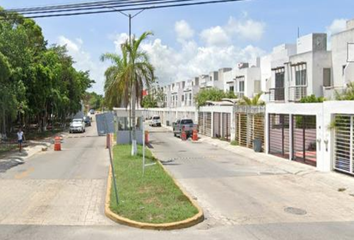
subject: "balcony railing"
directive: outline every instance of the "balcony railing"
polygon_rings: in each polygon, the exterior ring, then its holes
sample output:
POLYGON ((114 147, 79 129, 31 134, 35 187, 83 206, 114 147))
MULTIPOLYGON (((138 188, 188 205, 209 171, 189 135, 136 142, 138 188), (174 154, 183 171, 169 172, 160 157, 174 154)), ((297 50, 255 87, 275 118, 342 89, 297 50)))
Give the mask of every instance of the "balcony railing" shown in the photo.
POLYGON ((269 91, 269 101, 271 102, 280 101, 284 101, 285 99, 284 88, 270 88, 269 91))
POLYGON ((307 86, 293 86, 289 87, 289 101, 292 102, 298 102, 303 98, 307 96, 307 86))
POLYGON ((337 95, 339 95, 345 92, 345 87, 341 86, 337 86, 325 87, 323 85, 322 90, 322 95, 325 99, 329 100, 332 99, 332 100, 336 99, 337 95))

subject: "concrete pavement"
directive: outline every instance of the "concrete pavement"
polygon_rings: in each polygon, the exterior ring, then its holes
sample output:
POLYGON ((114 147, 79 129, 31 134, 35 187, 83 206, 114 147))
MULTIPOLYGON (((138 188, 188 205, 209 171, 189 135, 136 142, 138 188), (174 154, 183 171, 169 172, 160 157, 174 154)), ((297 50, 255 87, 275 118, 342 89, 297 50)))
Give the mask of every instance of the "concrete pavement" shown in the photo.
MULTIPOLYGON (((354 234, 353 213, 353 198, 346 192, 340 192, 326 184, 312 181, 304 171, 295 171, 254 160, 250 151, 245 156, 227 151, 219 146, 210 144, 211 138, 198 143, 182 142, 164 128, 150 128, 153 151, 183 186, 199 202, 206 212, 206 221, 192 228, 175 231, 160 232, 135 229, 115 224, 106 218, 103 213, 106 178, 108 171, 108 155, 104 147, 106 138, 96 137, 95 127, 91 127, 86 134, 74 134, 64 140, 62 152, 58 153, 51 150, 45 153, 40 153, 26 160, 25 164, 14 167, 0 174, 0 239, 24 239, 29 240, 70 239, 145 239, 179 239, 231 239, 253 240, 260 239, 296 240, 301 239, 353 239, 354 234)), ((303 165, 298 165, 301 170, 303 165)))
POLYGON ((41 152, 25 160, 23 164, 9 169, 0 173, 0 192, 2 193, 0 197, 0 225, 63 225, 67 226, 74 225, 110 225, 114 224, 103 215, 103 208, 109 162, 107 150, 105 148, 105 138, 96 136, 95 128, 87 128, 86 134, 76 134, 70 135, 64 139, 61 152, 54 152, 52 148, 46 152, 41 152))
MULTIPOLYGON (((304 239, 296 232, 291 232, 293 225, 306 224, 318 225, 319 228, 324 222, 328 226, 335 226, 339 223, 354 221, 354 199, 349 189, 354 189, 354 182, 352 178, 335 173, 320 173, 308 166, 261 154, 254 155, 253 151, 239 147, 235 147, 239 152, 227 151, 213 142, 214 140, 206 138, 196 143, 189 141, 184 142, 162 129, 150 129, 150 138, 154 153, 165 165, 178 180, 198 201, 206 212, 206 223, 209 227, 228 226, 269 224, 275 226, 279 224, 290 227, 288 233, 292 234, 293 239, 304 239), (339 192, 337 186, 345 186, 348 190, 344 192, 339 192), (334 174, 340 180, 335 180, 334 174), (274 164, 279 161, 281 165, 274 164)), ((354 225, 348 225, 348 232, 354 230, 354 225)), ((341 236, 342 232, 332 233, 341 236)), ((311 231, 306 234, 312 235, 311 231)), ((276 240, 278 236, 273 236, 276 240)))

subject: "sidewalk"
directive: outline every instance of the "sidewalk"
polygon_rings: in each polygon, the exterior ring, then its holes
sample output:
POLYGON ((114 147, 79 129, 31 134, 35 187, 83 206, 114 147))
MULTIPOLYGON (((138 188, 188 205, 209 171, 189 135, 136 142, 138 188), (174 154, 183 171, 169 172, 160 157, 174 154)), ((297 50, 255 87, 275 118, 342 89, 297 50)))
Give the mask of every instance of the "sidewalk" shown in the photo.
MULTIPOLYGON (((6 171, 11 168, 20 164, 23 164, 27 160, 33 156, 39 153, 44 151, 48 151, 53 143, 54 143, 54 137, 47 137, 47 138, 40 140, 42 141, 38 141, 30 140, 25 142, 21 153, 18 149, 17 146, 15 149, 8 152, 0 156, 0 173, 6 171)), ((59 136, 65 137, 65 135, 63 134, 56 134, 59 136)))
POLYGON ((200 138, 198 142, 204 142, 219 148, 221 148, 248 159, 252 161, 256 161, 278 169, 286 172, 306 179, 309 181, 316 182, 332 189, 332 190, 339 191, 354 197, 354 177, 352 176, 340 173, 334 171, 330 172, 321 172, 315 169, 314 167, 285 159, 271 155, 263 153, 257 153, 250 149, 245 147, 235 146, 232 145, 228 142, 215 139, 205 136, 199 136, 200 138))

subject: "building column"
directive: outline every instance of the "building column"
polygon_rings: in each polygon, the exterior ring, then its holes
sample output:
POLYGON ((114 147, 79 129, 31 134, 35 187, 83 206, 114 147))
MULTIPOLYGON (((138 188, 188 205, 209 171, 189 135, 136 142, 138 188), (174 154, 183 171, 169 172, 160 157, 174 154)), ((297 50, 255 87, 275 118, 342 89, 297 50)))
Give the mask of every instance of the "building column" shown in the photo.
POLYGON ((236 126, 235 111, 235 105, 232 109, 230 119, 230 141, 234 141, 236 137, 236 126))
POLYGON ((289 159, 291 162, 293 155, 292 157, 293 153, 293 130, 292 132, 293 128, 293 115, 291 114, 289 114, 289 159))

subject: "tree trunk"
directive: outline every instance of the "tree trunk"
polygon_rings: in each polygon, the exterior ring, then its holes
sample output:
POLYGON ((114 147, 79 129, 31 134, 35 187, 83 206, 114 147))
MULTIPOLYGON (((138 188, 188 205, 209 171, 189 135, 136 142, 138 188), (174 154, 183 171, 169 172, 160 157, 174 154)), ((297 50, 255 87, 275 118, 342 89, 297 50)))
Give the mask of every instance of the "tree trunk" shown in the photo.
POLYGON ((132 148, 131 155, 134 156, 137 154, 137 148, 136 131, 136 99, 135 84, 132 84, 132 107, 131 105, 132 113, 132 148))
POLYGON ((6 123, 5 108, 3 103, 2 110, 2 126, 3 124, 2 129, 2 133, 5 138, 6 134, 6 123))

